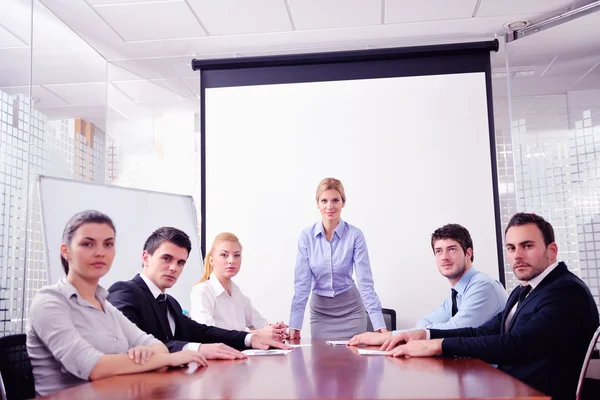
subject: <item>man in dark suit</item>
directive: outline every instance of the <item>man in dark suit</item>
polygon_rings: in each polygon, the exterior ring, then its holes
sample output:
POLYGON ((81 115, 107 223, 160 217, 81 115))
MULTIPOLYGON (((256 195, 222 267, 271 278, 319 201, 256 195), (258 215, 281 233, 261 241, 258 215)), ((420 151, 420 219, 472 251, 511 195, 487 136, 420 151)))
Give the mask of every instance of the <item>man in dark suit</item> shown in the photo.
POLYGON ((197 350, 208 359, 225 359, 246 358, 239 350, 246 348, 267 349, 271 347, 290 349, 287 345, 244 332, 226 330, 198 323, 183 315, 181 306, 174 298, 165 293, 165 290, 173 286, 182 272, 191 249, 191 242, 187 234, 176 228, 162 227, 152 233, 146 241, 142 255, 142 273, 137 275, 130 281, 114 283, 109 289, 108 300, 141 329, 165 343, 171 352, 182 350, 197 350))
POLYGON ((552 226, 542 218, 534 214, 519 213, 513 216, 505 231, 507 256, 516 277, 522 282, 511 294, 504 311, 480 327, 449 330, 421 330, 402 333, 384 343, 381 349, 390 351, 390 355, 419 357, 436 355, 476 357, 492 364, 497 364, 499 369, 556 399, 573 399, 575 395, 578 378, 589 343, 599 324, 598 310, 589 289, 580 279, 569 271, 563 262, 557 262, 557 247, 552 226))

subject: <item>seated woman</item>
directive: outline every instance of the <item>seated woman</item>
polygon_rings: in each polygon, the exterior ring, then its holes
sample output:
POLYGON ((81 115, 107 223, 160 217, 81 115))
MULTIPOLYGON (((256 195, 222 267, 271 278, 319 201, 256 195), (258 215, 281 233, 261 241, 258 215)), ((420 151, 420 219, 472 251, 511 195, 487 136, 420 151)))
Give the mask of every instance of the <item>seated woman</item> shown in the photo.
POLYGON ((204 276, 193 289, 191 295, 191 318, 200 323, 231 330, 247 330, 258 335, 271 339, 282 341, 286 338, 287 325, 282 322, 274 324, 269 324, 252 305, 250 299, 244 295, 232 279, 240 270, 242 258, 242 247, 238 239, 234 234, 225 232, 217 235, 205 260, 204 276))
POLYGON ((106 300, 107 291, 98 285, 98 281, 110 270, 115 254, 115 226, 109 217, 97 211, 82 211, 71 218, 64 229, 60 251, 61 260, 66 276, 57 283, 40 289, 35 296, 31 305, 27 330, 27 348, 32 364, 37 395, 44 395, 92 380, 117 375, 148 371, 170 366, 178 366, 192 362, 205 366, 207 361, 196 352, 186 351, 170 354, 163 343, 142 331, 106 300))

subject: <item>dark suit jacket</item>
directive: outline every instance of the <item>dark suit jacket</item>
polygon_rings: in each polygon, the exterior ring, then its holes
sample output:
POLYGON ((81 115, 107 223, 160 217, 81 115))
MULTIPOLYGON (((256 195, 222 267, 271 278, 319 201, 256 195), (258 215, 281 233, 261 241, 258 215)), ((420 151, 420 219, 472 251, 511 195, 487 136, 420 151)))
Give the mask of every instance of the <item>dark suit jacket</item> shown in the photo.
POLYGON ((512 292, 507 302, 505 310, 480 327, 449 330, 431 330, 431 338, 445 338, 442 344, 444 356, 466 356, 479 358, 487 362, 498 365, 499 369, 556 399, 574 399, 577 382, 589 343, 599 324, 598 310, 589 289, 578 277, 568 271, 567 266, 561 262, 525 299, 514 315, 507 331, 505 327, 505 321, 510 311, 518 300, 519 287, 512 292))
POLYGON ((159 307, 149 288, 138 274, 130 281, 115 282, 109 289, 107 300, 118 309, 142 330, 165 343, 171 352, 180 351, 187 342, 210 343, 223 343, 239 350, 245 349, 244 340, 248 333, 237 331, 230 331, 198 323, 183 315, 181 305, 172 297, 167 295, 168 306, 176 325, 174 337, 169 337, 170 328, 164 324, 159 316, 159 307))

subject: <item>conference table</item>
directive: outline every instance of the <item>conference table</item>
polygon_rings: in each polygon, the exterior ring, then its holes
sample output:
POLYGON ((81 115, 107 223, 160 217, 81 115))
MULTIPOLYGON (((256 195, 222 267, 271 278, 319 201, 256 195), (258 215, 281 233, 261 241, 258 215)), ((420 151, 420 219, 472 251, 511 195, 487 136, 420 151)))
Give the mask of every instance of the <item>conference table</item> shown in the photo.
POLYGON ((346 398, 369 399, 497 399, 550 400, 550 398, 478 359, 462 358, 399 358, 359 355, 356 347, 327 345, 324 340, 305 339, 291 343, 302 343, 311 346, 297 347, 290 354, 266 356, 251 356, 244 360, 227 361, 223 360, 209 360, 208 367, 198 369, 192 373, 187 373, 186 367, 165 372, 154 372, 111 377, 67 389, 43 398, 50 399, 320 399, 335 399, 346 398))

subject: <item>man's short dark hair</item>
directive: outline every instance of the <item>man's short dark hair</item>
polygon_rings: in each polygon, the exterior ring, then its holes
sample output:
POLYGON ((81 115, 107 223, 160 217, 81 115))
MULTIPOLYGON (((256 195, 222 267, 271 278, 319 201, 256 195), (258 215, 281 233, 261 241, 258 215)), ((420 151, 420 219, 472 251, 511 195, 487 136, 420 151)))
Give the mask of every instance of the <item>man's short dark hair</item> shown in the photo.
MULTIPOLYGON (((450 239, 454 240, 458 242, 466 255, 467 249, 471 248, 473 252, 473 243, 470 234, 468 230, 462 226, 458 224, 447 224, 437 229, 432 233, 431 240, 431 246, 435 253, 434 245, 436 241, 446 239, 450 239)), ((474 259, 474 252, 471 256, 472 263, 474 259)))
POLYGON ((161 227, 154 231, 145 242, 143 250, 148 252, 151 256, 164 242, 169 242, 179 247, 184 248, 190 253, 192 248, 191 242, 189 237, 185 232, 173 227, 161 227))
POLYGON ((514 226, 520 226, 528 224, 535 224, 541 232, 543 236, 546 248, 550 244, 555 242, 555 237, 553 228, 551 224, 544 219, 544 218, 533 213, 516 213, 510 220, 505 230, 505 236, 509 229, 514 226))

